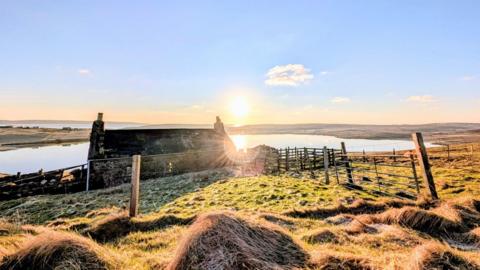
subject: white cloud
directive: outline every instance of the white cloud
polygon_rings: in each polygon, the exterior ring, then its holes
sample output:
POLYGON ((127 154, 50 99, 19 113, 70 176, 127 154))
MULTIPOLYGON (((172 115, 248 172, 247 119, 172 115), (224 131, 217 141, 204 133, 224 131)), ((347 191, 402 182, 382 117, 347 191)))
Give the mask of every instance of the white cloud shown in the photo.
POLYGON ((201 109, 204 107, 202 105, 194 104, 196 105, 192 105, 191 108, 195 110, 201 109))
POLYGON ((266 75, 267 79, 265 80, 265 84, 271 86, 297 86, 301 84, 306 84, 314 78, 314 75, 310 73, 310 70, 306 68, 301 64, 289 64, 281 66, 276 66, 272 68, 268 71, 266 75))
POLYGON ((460 80, 465 81, 470 81, 475 79, 476 77, 477 76, 470 75, 466 75, 460 78, 462 79, 460 80))
POLYGON ((408 101, 420 103, 429 103, 434 102, 436 101, 434 97, 430 95, 418 95, 414 96, 411 96, 407 98, 408 101))
POLYGON ((330 100, 331 103, 341 104, 344 103, 349 103, 351 101, 350 98, 344 97, 335 97, 330 100))
POLYGON ((80 68, 82 69, 78 69, 78 71, 77 71, 80 75, 85 76, 91 75, 91 71, 90 70, 85 68, 80 68))
POLYGON ((325 76, 330 74, 333 72, 327 71, 321 71, 320 74, 321 76, 325 76))

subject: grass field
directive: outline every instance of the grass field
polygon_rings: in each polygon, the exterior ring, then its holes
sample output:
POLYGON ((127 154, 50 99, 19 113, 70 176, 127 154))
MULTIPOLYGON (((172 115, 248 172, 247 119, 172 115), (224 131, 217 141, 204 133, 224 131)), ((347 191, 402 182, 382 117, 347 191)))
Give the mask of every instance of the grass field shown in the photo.
MULTIPOLYGON (((432 155, 433 171, 441 202, 432 202, 426 199, 415 201, 403 201, 393 198, 377 197, 369 192, 347 189, 344 185, 324 184, 321 171, 313 179, 309 173, 242 177, 233 169, 224 169, 149 180, 141 183, 140 216, 132 219, 125 216, 129 198, 129 184, 108 189, 64 195, 38 196, 0 202, 0 211, 3 219, 0 223, 0 256, 4 257, 3 268, 9 261, 19 261, 19 253, 30 254, 24 245, 34 246, 39 243, 59 241, 81 243, 78 247, 92 251, 82 258, 93 265, 100 261, 103 268, 122 269, 205 269, 205 264, 198 264, 198 258, 215 250, 223 252, 210 258, 224 258, 234 261, 242 261, 245 266, 260 265, 266 269, 294 269, 480 269, 480 152, 457 152, 448 160, 443 153, 432 155), (245 253, 232 255, 231 245, 245 253), (212 231, 223 237, 221 241, 213 240, 212 231), (244 235, 247 239, 234 239, 233 235, 244 235), (288 258, 299 263, 291 264, 285 262, 288 258), (270 256, 261 256, 266 252, 275 252, 270 256), (251 257, 259 258, 252 262, 251 257)), ((59 269, 72 269, 60 263, 59 269)), ((71 257, 69 263, 75 263, 71 257)))

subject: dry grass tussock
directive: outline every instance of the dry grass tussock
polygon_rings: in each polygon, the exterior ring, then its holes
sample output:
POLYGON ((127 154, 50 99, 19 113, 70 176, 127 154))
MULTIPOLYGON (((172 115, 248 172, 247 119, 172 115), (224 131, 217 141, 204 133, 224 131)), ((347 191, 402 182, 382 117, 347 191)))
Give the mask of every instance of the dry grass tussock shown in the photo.
POLYGON ((166 227, 176 225, 188 225, 193 221, 194 217, 183 218, 172 215, 164 215, 151 220, 144 221, 130 218, 126 212, 123 213, 111 215, 93 224, 82 232, 83 233, 100 242, 104 242, 113 241, 119 238, 127 235, 132 232, 136 232, 140 231, 142 232, 165 228, 166 227))
POLYGON ((439 207, 432 209, 432 212, 438 214, 456 222, 460 223, 469 228, 474 228, 480 226, 480 201, 472 198, 462 198, 460 199, 443 202, 439 207))
POLYGON ((427 269, 453 269, 472 270, 476 270, 480 269, 480 267, 477 263, 473 262, 473 258, 466 255, 463 255, 456 251, 438 243, 431 242, 426 244, 419 246, 413 250, 410 262, 406 269, 418 270, 427 269))
POLYGON ((431 212, 412 207, 406 207, 399 209, 390 209, 380 214, 372 215, 363 215, 356 218, 363 223, 370 224, 378 223, 389 224, 396 224, 422 232, 435 237, 447 236, 449 232, 468 232, 468 229, 463 224, 455 222, 444 217, 431 212))
POLYGON ((89 239, 82 237, 72 233, 62 232, 48 231, 33 237, 25 242, 20 249, 15 252, 4 257, 0 264, 0 270, 22 270, 73 269, 77 270, 88 269, 114 269, 118 266, 107 251, 89 239))
POLYGON ((215 270, 220 269, 231 270, 236 269, 240 270, 247 269, 293 269, 297 267, 304 267, 310 256, 282 229, 272 224, 248 221, 228 212, 218 212, 199 216, 187 232, 185 237, 179 245, 174 258, 167 268, 171 270, 196 269, 208 269, 215 270))
POLYGON ((21 231, 20 227, 12 223, 0 219, 0 236, 8 235, 16 233, 20 231, 21 231))
POLYGON ((277 214, 262 214, 258 216, 264 219, 269 222, 273 223, 285 228, 290 229, 295 229, 295 220, 290 218, 285 217, 277 214))
POLYGON ((462 249, 471 250, 480 248, 480 236, 472 229, 477 227, 480 223, 479 201, 471 198, 465 198, 444 202, 439 206, 428 211, 413 207, 405 207, 398 209, 390 209, 382 213, 370 215, 361 215, 354 218, 364 224, 397 224, 401 226, 415 230, 446 241, 452 246, 462 249))
POLYGON ((369 260, 365 258, 349 255, 325 254, 323 251, 322 254, 317 256, 314 256, 310 263, 310 269, 320 270, 371 270, 375 269, 371 264, 369 260))
POLYGON ((374 227, 366 224, 356 219, 344 227, 344 230, 347 234, 352 235, 368 233, 369 234, 374 234, 380 232, 374 227))
POLYGON ((352 204, 347 206, 340 204, 334 207, 326 208, 318 208, 298 210, 295 209, 290 211, 285 212, 284 215, 292 217, 301 218, 317 218, 322 219, 334 216, 341 214, 353 214, 351 215, 380 213, 390 208, 397 208, 407 206, 416 206, 415 202, 394 199, 386 200, 382 202, 372 202, 366 201, 362 199, 356 199, 352 204))
POLYGON ((302 240, 312 244, 313 244, 334 243, 336 244, 341 242, 341 237, 331 230, 326 228, 322 228, 314 231, 302 237, 302 240))

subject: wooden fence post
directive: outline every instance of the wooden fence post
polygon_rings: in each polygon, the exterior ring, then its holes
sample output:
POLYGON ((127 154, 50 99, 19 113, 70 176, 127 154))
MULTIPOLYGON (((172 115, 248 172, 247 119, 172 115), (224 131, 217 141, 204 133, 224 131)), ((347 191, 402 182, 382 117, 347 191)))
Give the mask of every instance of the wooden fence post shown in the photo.
POLYGON ((381 184, 379 175, 378 171, 377 160, 375 156, 373 158, 374 166, 376 177, 377 182, 378 190, 381 194, 382 191, 381 190, 381 184))
POLYGON ((139 155, 133 155, 132 158, 132 165, 131 186, 131 196, 130 201, 129 216, 131 217, 135 217, 138 213, 139 188, 140 172, 141 156, 139 155))
POLYGON ((447 144, 447 160, 450 160, 450 145, 447 144))
POLYGON ((396 162, 396 151, 394 147, 393 150, 393 162, 396 162))
POLYGON ((277 152, 277 170, 279 174, 281 171, 281 149, 278 149, 277 152))
POLYGON ((420 190, 419 185, 418 178, 416 170, 415 161, 414 157, 412 153, 409 154, 411 155, 409 155, 411 163, 412 171, 415 182, 417 194, 420 194, 420 190))
POLYGON ((339 177, 337 164, 336 162, 335 151, 332 151, 332 155, 333 165, 335 169, 335 173, 337 184, 339 184, 339 177))
POLYGON ((299 170, 299 164, 298 151, 296 146, 294 149, 295 164, 295 168, 298 173, 299 170))
POLYGON ((421 133, 417 132, 412 134, 412 138, 414 142, 415 146, 416 153, 421 167, 424 180, 429 188, 431 195, 432 199, 438 199, 438 197, 431 169, 428 158, 428 155, 424 143, 423 137, 421 133))
POLYGON ((351 169, 349 160, 347 154, 346 147, 344 142, 341 142, 341 148, 343 157, 343 161, 345 164, 346 169, 347 177, 349 183, 353 183, 352 169, 351 169))
POLYGON ((285 170, 288 171, 289 171, 289 151, 290 153, 289 149, 290 150, 288 146, 286 149, 285 165, 285 170))
POLYGON ((303 166, 304 168, 302 169, 306 170, 307 168, 307 163, 311 168, 310 158, 309 160, 309 155, 308 151, 306 147, 304 147, 304 166, 303 166))
POLYGON ((328 150, 326 146, 324 146, 323 150, 324 164, 325 180, 325 184, 329 184, 329 157, 328 150))

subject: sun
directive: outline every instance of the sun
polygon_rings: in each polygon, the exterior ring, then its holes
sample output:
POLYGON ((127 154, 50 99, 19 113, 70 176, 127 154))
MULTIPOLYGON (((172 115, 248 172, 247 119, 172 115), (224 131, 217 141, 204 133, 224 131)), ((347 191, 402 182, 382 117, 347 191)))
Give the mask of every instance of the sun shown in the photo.
POLYGON ((239 97, 234 98, 230 105, 230 110, 235 117, 240 118, 247 116, 250 111, 250 107, 248 101, 243 97, 239 96, 239 97))

